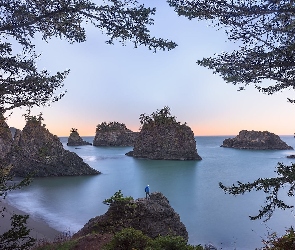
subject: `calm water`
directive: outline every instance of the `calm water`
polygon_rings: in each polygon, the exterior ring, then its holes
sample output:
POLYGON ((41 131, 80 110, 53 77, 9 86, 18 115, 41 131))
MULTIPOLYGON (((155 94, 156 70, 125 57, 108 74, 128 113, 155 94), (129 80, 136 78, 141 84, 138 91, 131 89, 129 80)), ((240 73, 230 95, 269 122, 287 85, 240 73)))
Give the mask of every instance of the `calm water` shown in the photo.
MULTIPOLYGON (((285 157, 290 154, 295 154, 292 150, 259 151, 230 149, 219 147, 227 136, 219 137, 196 137, 198 152, 203 159, 202 161, 166 161, 135 159, 125 156, 126 152, 130 151, 132 147, 105 147, 83 146, 78 148, 66 146, 67 138, 60 138, 65 148, 78 154, 92 167, 103 173, 97 176, 43 178, 36 178, 30 186, 10 194, 8 198, 10 203, 31 214, 35 218, 45 220, 53 227, 61 231, 68 230, 76 232, 91 218, 105 213, 108 207, 101 202, 120 189, 125 196, 144 197, 144 188, 148 183, 152 191, 160 191, 167 197, 175 211, 179 214, 189 233, 189 244, 201 244, 212 243, 220 249, 254 249, 262 246, 261 241, 270 232, 284 233, 285 229, 295 224, 295 219, 292 211, 277 211, 271 220, 266 223, 262 221, 251 221, 247 215, 255 215, 264 201, 264 193, 254 192, 235 197, 224 193, 217 185, 220 181, 227 185, 231 185, 238 180, 244 182, 253 180, 259 177, 270 177, 275 176, 274 170, 279 161, 289 165, 293 160, 285 157)), ((295 138, 291 136, 280 136, 284 141, 295 148, 295 138)), ((94 137, 83 137, 91 143, 94 137)))

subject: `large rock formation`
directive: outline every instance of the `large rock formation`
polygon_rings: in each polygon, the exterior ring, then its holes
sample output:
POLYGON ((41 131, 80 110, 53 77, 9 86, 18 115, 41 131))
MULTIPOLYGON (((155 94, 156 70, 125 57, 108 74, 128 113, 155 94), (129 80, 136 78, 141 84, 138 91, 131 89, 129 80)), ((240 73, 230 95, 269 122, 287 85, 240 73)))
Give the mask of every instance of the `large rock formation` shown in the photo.
POLYGON ((203 159, 198 154, 196 148, 196 143, 193 132, 186 124, 181 124, 176 121, 175 117, 170 116, 169 108, 165 106, 165 108, 152 114, 151 116, 147 116, 141 115, 141 119, 142 127, 136 140, 134 146, 133 150, 125 155, 141 158, 155 159, 174 160, 199 160, 203 159))
POLYGON ((284 141, 281 140, 279 136, 274 134, 267 131, 251 131, 243 130, 238 133, 240 134, 235 137, 236 138, 229 138, 224 140, 222 145, 220 146, 223 147, 242 149, 246 149, 265 150, 271 149, 272 150, 288 150, 293 149, 292 147, 287 145, 284 141))
POLYGON ((90 219, 88 223, 85 224, 83 228, 74 235, 74 237, 78 237, 94 233, 99 233, 101 234, 118 232, 124 228, 133 228, 141 231, 148 236, 152 238, 155 238, 160 235, 164 236, 169 235, 174 235, 181 236, 188 241, 188 233, 184 224, 180 221, 180 217, 170 205, 168 199, 161 193, 156 192, 151 194, 149 199, 139 198, 141 199, 126 201, 117 201, 111 204, 107 212, 103 215, 90 219))
POLYGON ((78 129, 73 128, 71 131, 70 135, 68 139, 67 145, 70 146, 79 146, 88 145, 92 145, 92 144, 88 142, 83 140, 80 136, 77 130, 78 129))
POLYGON ((134 132, 127 128, 125 124, 116 122, 112 122, 108 123, 104 122, 100 124, 99 124, 96 129, 96 133, 95 137, 93 141, 93 146, 133 146, 138 133, 134 132))
POLYGON ((5 120, 4 116, 0 113, 0 167, 5 166, 9 164, 9 153, 11 150, 12 145, 13 141, 12 134, 5 120))
POLYGON ((2 135, 0 144, 2 159, 6 158, 8 163, 13 164, 12 173, 16 176, 23 177, 29 175, 41 177, 52 176, 90 175, 98 174, 99 172, 88 165, 76 154, 64 149, 62 144, 57 136, 51 134, 45 127, 41 125, 41 120, 36 119, 33 117, 35 119, 28 119, 23 131, 17 130, 15 131, 14 140, 12 140, 12 135, 8 127, 6 123, 2 124, 0 130, 9 131, 2 135), (3 148, 3 140, 5 144, 3 148), (4 135, 8 138, 2 136, 4 135), (8 153, 8 148, 10 149, 8 153))

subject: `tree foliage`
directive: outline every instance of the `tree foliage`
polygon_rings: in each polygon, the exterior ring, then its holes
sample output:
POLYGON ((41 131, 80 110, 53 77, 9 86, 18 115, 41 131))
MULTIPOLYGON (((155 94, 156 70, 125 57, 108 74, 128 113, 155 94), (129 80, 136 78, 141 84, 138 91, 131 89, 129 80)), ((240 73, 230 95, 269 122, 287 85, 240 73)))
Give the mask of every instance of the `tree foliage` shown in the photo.
POLYGON ((204 248, 201 246, 194 246, 187 244, 186 240, 179 236, 158 236, 157 238, 153 239, 143 234, 142 231, 131 228, 125 228, 120 231, 116 233, 110 243, 109 243, 102 249, 109 250, 128 250, 132 249, 143 250, 201 250, 204 248))
MULTIPOLYGON (((229 40, 239 43, 239 48, 230 52, 224 52, 218 55, 197 61, 198 64, 213 70, 216 73, 222 76, 225 81, 234 84, 242 84, 241 89, 250 84, 254 84, 257 89, 263 93, 272 94, 278 91, 295 88, 295 57, 294 53, 295 43, 295 2, 289 0, 279 1, 261 0, 263 1, 247 0, 172 0, 168 0, 168 2, 180 16, 184 16, 190 19, 208 20, 212 25, 218 29, 224 28, 229 40), (271 80, 271 84, 265 87, 264 80, 271 80)), ((291 103, 295 101, 288 98, 291 103)))
MULTIPOLYGON (((29 236, 30 230, 26 227, 27 219, 30 217, 27 215, 18 215, 14 214, 11 218, 11 229, 1 235, 0 236, 0 249, 14 250, 21 249, 29 249, 35 243, 35 239, 29 236)), ((7 167, 0 166, 0 205, 3 199, 5 199, 7 193, 13 190, 19 189, 26 186, 30 183, 30 179, 26 178, 18 183, 12 182, 12 177, 10 173, 12 167, 11 165, 7 167)), ((3 218, 5 216, 4 212, 7 208, 4 206, 0 206, 0 218, 3 218)))
POLYGON ((176 121, 176 117, 171 115, 170 109, 168 106, 164 106, 164 108, 163 108, 159 110, 159 109, 155 112, 154 112, 150 115, 145 114, 145 113, 140 115, 140 122, 141 126, 156 126, 166 124, 180 124, 180 123, 176 121))
POLYGON ((129 131, 124 123, 120 123, 115 121, 113 122, 108 122, 110 123, 105 122, 101 122, 103 123, 97 125, 96 130, 96 132, 102 132, 119 131, 129 131))
POLYGON ((293 227, 289 227, 291 228, 287 229, 285 235, 284 235, 280 237, 275 233, 273 233, 268 236, 268 240, 263 240, 264 248, 263 246, 262 250, 280 250, 295 249, 295 233, 293 227))
POLYGON ((283 209, 283 210, 294 207, 293 205, 289 205, 280 198, 279 197, 280 191, 282 192, 287 188, 287 195, 292 198, 295 194, 295 164, 290 165, 292 166, 287 166, 282 163, 278 163, 276 172, 278 176, 271 178, 260 178, 252 182, 244 183, 238 181, 237 185, 233 185, 229 187, 227 187, 220 182, 219 185, 225 192, 233 195, 237 195, 252 191, 263 191, 267 195, 265 200, 265 204, 256 216, 249 216, 251 220, 254 220, 264 218, 267 220, 271 217, 275 209, 283 209))
POLYGON ((142 45, 154 51, 159 50, 169 50, 176 47, 176 43, 160 38, 152 37, 149 33, 148 26, 153 25, 153 21, 152 17, 155 13, 155 8, 146 7, 135 0, 111 0, 99 1, 103 4, 96 4, 90 0, 0 0, 0 13, 1 17, 0 24, 0 112, 4 112, 18 107, 29 106, 29 107, 45 105, 59 100, 66 92, 55 93, 63 87, 63 82, 70 70, 68 70, 51 75, 47 70, 38 70, 36 62, 39 56, 35 50, 34 40, 39 33, 44 41, 47 41, 53 37, 64 39, 71 43, 78 42, 84 42, 86 39, 86 34, 85 25, 88 23, 93 25, 104 33, 108 38, 106 42, 112 45, 116 39, 123 44, 130 40, 136 47, 142 45), (22 47, 21 53, 15 53, 15 46, 22 47))
POLYGON ((134 200, 133 197, 129 196, 128 197, 124 197, 124 196, 121 190, 118 190, 114 195, 109 198, 104 200, 103 203, 103 204, 110 205, 114 203, 128 203, 133 200, 134 200))

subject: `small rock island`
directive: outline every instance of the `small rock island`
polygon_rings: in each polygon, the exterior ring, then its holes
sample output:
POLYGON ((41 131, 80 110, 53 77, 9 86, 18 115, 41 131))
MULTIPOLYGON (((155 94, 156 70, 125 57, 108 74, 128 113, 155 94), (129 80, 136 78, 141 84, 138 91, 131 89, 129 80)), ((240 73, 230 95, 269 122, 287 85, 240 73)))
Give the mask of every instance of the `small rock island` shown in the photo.
POLYGON ((70 146, 79 146, 88 145, 92 145, 92 143, 85 141, 81 138, 79 134, 77 129, 76 128, 72 128, 70 132, 71 132, 69 137, 68 140, 67 145, 70 146))
POLYGON ((220 146, 223 147, 241 149, 267 150, 292 150, 293 148, 285 143, 285 142, 281 140, 279 136, 274 134, 267 131, 251 131, 243 130, 238 133, 240 134, 235 137, 236 138, 229 138, 224 140, 222 145, 220 146))
POLYGON ((170 115, 170 107, 164 107, 164 108, 155 112, 150 115, 143 114, 140 116, 141 128, 134 145, 133 151, 126 153, 126 155, 138 158, 145 158, 159 160, 201 160, 202 158, 197 154, 196 143, 193 132, 187 125, 176 121, 175 117, 170 115))
POLYGON ((58 137, 52 134, 45 128, 45 124, 42 124, 43 117, 29 116, 26 117, 26 124, 22 131, 17 129, 15 130, 14 137, 12 137, 12 133, 5 121, 5 119, 2 114, 0 117, 0 163, 4 166, 13 166, 11 169, 11 174, 20 177, 26 177, 29 175, 35 177, 62 176, 87 175, 95 175, 101 173, 87 165, 77 154, 64 149, 63 146, 58 137))
POLYGON ((125 124, 114 121, 115 122, 108 122, 110 123, 103 122, 96 127, 96 132, 95 137, 93 141, 93 146, 133 146, 136 138, 138 134, 138 132, 134 132, 127 128, 125 124))

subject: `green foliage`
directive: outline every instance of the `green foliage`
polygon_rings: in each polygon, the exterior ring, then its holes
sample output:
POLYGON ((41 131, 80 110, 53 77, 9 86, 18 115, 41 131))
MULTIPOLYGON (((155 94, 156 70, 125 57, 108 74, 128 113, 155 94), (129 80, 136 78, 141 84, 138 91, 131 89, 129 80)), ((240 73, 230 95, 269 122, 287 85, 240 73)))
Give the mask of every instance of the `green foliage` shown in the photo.
POLYGON ((286 234, 281 237, 278 237, 276 233, 273 233, 268 236, 268 240, 264 240, 263 242, 265 246, 261 249, 264 250, 284 250, 295 249, 295 233, 293 228, 292 227, 287 230, 286 229, 286 234))
POLYGON ((108 122, 110 123, 105 122, 101 122, 103 123, 97 125, 96 130, 96 132, 106 132, 122 130, 124 131, 128 131, 128 130, 125 124, 124 123, 120 123, 115 121, 113 122, 108 122))
POLYGON ((114 203, 128 203, 133 200, 133 197, 129 196, 130 197, 124 197, 124 196, 121 191, 120 189, 119 191, 115 192, 115 194, 108 199, 105 199, 103 202, 103 204, 110 205, 114 203))
POLYGON ((259 212, 258 216, 250 216, 251 221, 252 220, 260 219, 265 216, 267 221, 272 215, 276 208, 282 209, 293 208, 293 205, 287 205, 283 200, 279 199, 278 195, 280 190, 288 190, 286 194, 290 197, 293 197, 295 193, 295 164, 290 165, 292 166, 287 166, 282 163, 278 163, 277 170, 275 171, 278 175, 277 177, 269 178, 260 178, 250 183, 242 183, 238 181, 238 185, 233 185, 229 187, 224 186, 220 181, 219 186, 227 193, 234 195, 244 194, 245 192, 249 192, 253 190, 258 191, 262 191, 267 194, 265 204, 259 212))
POLYGON ((134 228, 126 228, 115 234, 111 242, 104 247, 104 250, 133 250, 131 249, 138 250, 145 250, 148 245, 149 241, 151 241, 151 240, 148 236, 144 235, 141 231, 133 229, 134 228))
POLYGON ((144 250, 201 250, 204 248, 201 246, 192 246, 187 244, 186 240, 185 240, 180 236, 159 236, 150 242, 150 246, 144 250))
MULTIPOLYGON (((267 0, 257 1, 252 1, 226 0, 222 1, 210 0, 196 0, 192 1, 172 0, 168 0, 169 5, 174 8, 178 15, 187 17, 189 20, 193 19, 206 20, 210 21, 212 26, 219 30, 223 28, 230 41, 236 42, 238 49, 231 52, 224 52, 218 55, 196 61, 199 65, 212 69, 214 73, 221 75, 225 81, 234 84, 241 84, 245 86, 253 83, 257 89, 264 93, 271 94, 284 89, 295 89, 295 66, 294 59, 295 27, 294 23, 295 15, 295 5, 294 1, 271 1, 267 0), (263 88, 263 79, 272 80, 273 84, 263 88)), ((291 103, 295 100, 288 99, 291 103)), ((245 87, 240 87, 241 91, 245 87)))
POLYGON ((29 236, 30 231, 31 230, 26 227, 27 219, 30 217, 27 215, 13 215, 11 218, 11 229, 1 235, 0 236, 0 249, 12 250, 25 249, 29 249, 34 245, 36 240, 33 238, 29 236))
POLYGON ((71 128, 70 132, 73 133, 77 133, 78 129, 74 128, 71 128))
POLYGON ((104 250, 132 250, 130 249, 137 250, 201 250, 204 248, 201 246, 194 246, 188 245, 186 241, 182 237, 178 236, 160 236, 154 239, 152 239, 145 235, 139 230, 132 228, 125 228, 115 234, 111 242, 104 247, 104 250))
POLYGON ((180 124, 180 123, 176 121, 176 117, 171 115, 170 110, 171 109, 167 106, 163 106, 165 107, 152 113, 151 115, 141 114, 139 120, 140 118, 140 123, 142 127, 145 126, 156 126, 166 124, 180 124))
POLYGON ((85 25, 90 24, 97 28, 109 38, 105 43, 112 44, 116 40, 125 45, 127 41, 131 41, 135 47, 143 45, 156 52, 158 50, 171 50, 177 46, 174 42, 164 39, 151 36, 147 27, 154 24, 152 17, 156 12, 155 8, 148 8, 134 0, 112 0, 100 1, 100 4, 96 4, 97 1, 85 0, 40 0, 36 1, 26 0, 2 0, 0 6, 0 13, 1 17, 0 24, 0 36, 1 40, 0 45, 1 64, 0 87, 0 112, 3 113, 8 110, 24 106, 36 106, 45 105, 57 101, 65 95, 66 91, 56 95, 55 92, 63 87, 63 81, 69 73, 68 70, 51 75, 47 70, 38 71, 36 62, 40 56, 35 51, 35 46, 33 43, 37 35, 41 35, 42 39, 46 41, 53 37, 64 39, 71 43, 86 41, 86 36, 85 25), (11 44, 20 46, 23 50, 19 53, 16 53, 11 44))
POLYGON ((26 122, 34 123, 40 125, 41 125, 42 121, 44 121, 43 114, 40 112, 38 116, 34 116, 30 115, 30 111, 28 111, 28 113, 23 115, 25 118, 26 122))
MULTIPOLYGON (((26 226, 27 220, 29 216, 27 215, 24 216, 20 215, 13 215, 11 218, 11 229, 1 235, 0 236, 0 249, 14 250, 15 249, 29 249, 34 244, 35 240, 29 236, 30 230, 26 226)), ((7 193, 13 190, 19 189, 23 187, 28 185, 32 181, 28 178, 24 179, 18 183, 12 182, 13 176, 9 175, 12 167, 11 165, 6 167, 0 167, 0 197, 5 199, 7 193)), ((4 216, 5 206, 0 208, 0 223, 1 225, 1 220, 4 216)), ((1 199, 0 202, 1 204, 1 199)))

